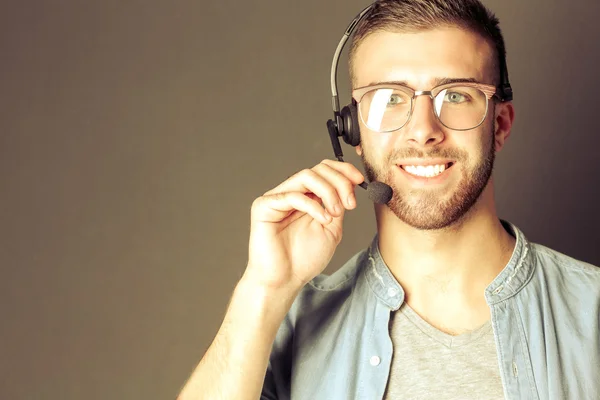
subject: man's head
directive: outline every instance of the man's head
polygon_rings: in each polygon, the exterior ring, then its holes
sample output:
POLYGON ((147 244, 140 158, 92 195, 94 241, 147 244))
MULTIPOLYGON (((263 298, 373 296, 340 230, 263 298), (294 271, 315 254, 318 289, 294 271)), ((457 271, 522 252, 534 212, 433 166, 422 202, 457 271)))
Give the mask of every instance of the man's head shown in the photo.
MULTIPOLYGON (((381 132, 370 129, 365 123, 364 107, 359 106, 361 113, 361 143, 356 150, 363 160, 368 179, 385 182, 393 188, 394 196, 388 205, 397 217, 409 225, 421 229, 441 229, 452 225, 463 218, 476 203, 489 185, 494 163, 495 152, 500 150, 509 134, 514 116, 512 103, 502 103, 492 98, 487 103, 487 112, 481 114, 486 117, 481 124, 467 130, 456 130, 446 127, 435 111, 442 101, 450 103, 456 99, 443 94, 436 99, 441 102, 435 104, 428 95, 416 96, 412 102, 412 114, 404 126, 392 132, 381 132), (443 164, 451 167, 435 178, 419 178, 414 176, 417 165, 443 164)), ((501 82, 501 70, 505 50, 497 19, 476 0, 384 0, 376 3, 373 10, 358 26, 350 49, 350 66, 354 98, 358 100, 359 88, 392 82, 403 85, 415 91, 434 91, 441 81, 464 80, 495 86, 501 82)), ((397 105, 397 98, 384 101, 386 111, 397 105)))

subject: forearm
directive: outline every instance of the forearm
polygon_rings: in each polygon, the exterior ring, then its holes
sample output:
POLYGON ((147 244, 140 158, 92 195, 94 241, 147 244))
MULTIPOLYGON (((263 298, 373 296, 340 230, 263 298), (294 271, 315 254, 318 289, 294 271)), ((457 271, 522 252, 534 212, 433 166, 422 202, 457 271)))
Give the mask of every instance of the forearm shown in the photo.
POLYGON ((202 399, 219 400, 232 399, 239 400, 250 399, 255 400, 259 398, 264 380, 270 353, 277 331, 292 303, 298 291, 270 291, 242 280, 236 287, 224 320, 213 342, 186 384, 180 395, 178 400, 197 400, 202 399))

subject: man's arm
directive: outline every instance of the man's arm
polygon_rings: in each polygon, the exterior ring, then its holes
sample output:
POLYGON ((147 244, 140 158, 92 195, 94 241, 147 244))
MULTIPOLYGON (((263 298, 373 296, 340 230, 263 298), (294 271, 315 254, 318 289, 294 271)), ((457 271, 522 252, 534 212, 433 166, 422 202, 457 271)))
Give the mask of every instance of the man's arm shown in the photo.
POLYGON ((196 400, 200 399, 229 400, 259 399, 271 349, 278 329, 302 287, 325 269, 342 237, 342 224, 345 210, 356 208, 355 185, 364 181, 363 175, 352 165, 336 161, 325 160, 315 167, 301 171, 255 200, 252 206, 248 265, 242 279, 235 289, 223 323, 213 342, 188 381, 180 395, 178 400, 196 400))
POLYGON ((278 329, 290 308, 300 288, 275 291, 242 279, 238 284, 234 292, 224 320, 214 340, 180 394, 177 400, 217 400, 224 399, 255 400, 260 398, 271 349, 278 329))

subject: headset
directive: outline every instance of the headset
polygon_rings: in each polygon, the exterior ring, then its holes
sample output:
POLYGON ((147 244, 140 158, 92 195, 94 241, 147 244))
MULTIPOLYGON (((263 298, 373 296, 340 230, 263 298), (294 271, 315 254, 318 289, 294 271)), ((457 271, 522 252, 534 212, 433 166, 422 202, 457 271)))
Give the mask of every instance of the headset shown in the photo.
MULTIPOLYGON (((334 153, 338 161, 343 161, 343 152, 339 140, 340 135, 343 138, 344 142, 354 147, 360 145, 360 135, 357 105, 354 99, 340 110, 337 86, 337 71, 340 55, 347 41, 358 24, 377 3, 377 1, 375 1, 360 12, 352 21, 348 26, 338 45, 333 57, 330 80, 331 80, 332 103, 334 118, 327 121, 327 127, 334 153)), ((500 64, 500 69, 501 83, 497 89, 497 95, 502 102, 511 101, 513 98, 513 92, 508 77, 508 72, 506 62, 506 57, 501 57, 500 64)), ((366 189, 366 185, 360 185, 366 189)))

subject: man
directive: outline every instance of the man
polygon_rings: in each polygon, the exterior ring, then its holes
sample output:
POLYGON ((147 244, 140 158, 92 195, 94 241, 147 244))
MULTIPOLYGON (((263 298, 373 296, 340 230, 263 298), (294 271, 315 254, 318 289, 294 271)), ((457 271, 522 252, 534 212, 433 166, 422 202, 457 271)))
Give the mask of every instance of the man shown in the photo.
POLYGON ((331 277, 321 275, 341 239, 344 211, 357 207, 353 188, 365 179, 351 164, 326 160, 313 168, 301 171, 256 200, 253 204, 248 266, 233 295, 220 331, 179 397, 183 399, 600 399, 600 269, 528 241, 517 227, 497 218, 492 173, 495 155, 506 145, 514 119, 514 105, 498 94, 503 78, 504 46, 497 19, 476 0, 384 0, 376 3, 356 29, 350 53, 352 87, 360 118, 361 143, 355 149, 362 158, 368 180, 384 182, 394 190, 389 203, 375 205, 378 233, 368 249, 359 253, 331 277))

